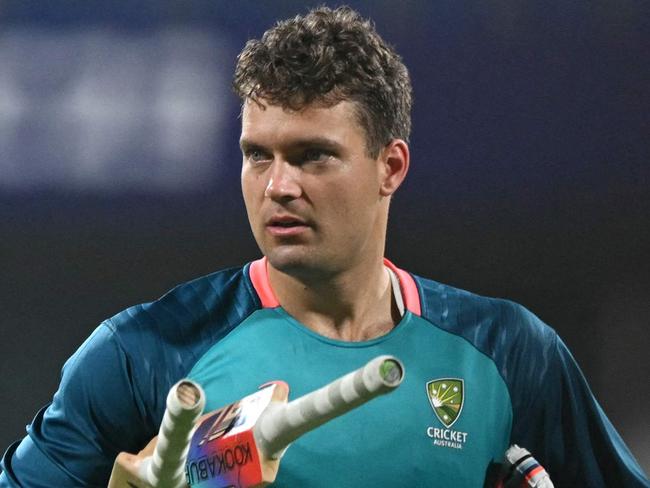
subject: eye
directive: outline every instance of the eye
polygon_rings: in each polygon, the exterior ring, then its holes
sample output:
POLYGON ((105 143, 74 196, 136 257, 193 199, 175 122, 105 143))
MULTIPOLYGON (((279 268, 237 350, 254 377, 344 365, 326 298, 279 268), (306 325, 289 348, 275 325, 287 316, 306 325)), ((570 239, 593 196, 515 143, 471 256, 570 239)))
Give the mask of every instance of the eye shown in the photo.
POLYGON ((332 154, 328 151, 318 148, 310 148, 305 151, 303 155, 303 161, 308 162, 323 162, 327 160, 332 154))
POLYGON ((246 159, 253 163, 259 163, 267 161, 273 158, 262 150, 253 148, 245 152, 246 159))

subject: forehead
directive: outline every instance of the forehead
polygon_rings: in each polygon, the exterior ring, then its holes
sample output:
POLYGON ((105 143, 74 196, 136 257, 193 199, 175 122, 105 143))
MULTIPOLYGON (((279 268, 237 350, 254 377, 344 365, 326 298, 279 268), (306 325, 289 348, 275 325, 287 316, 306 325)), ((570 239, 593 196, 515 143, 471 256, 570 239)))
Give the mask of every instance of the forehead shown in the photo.
POLYGON ((265 145, 280 144, 307 138, 326 138, 331 139, 341 144, 354 143, 359 139, 362 143, 364 132, 357 120, 354 102, 343 101, 328 107, 320 105, 309 105, 298 111, 287 109, 280 106, 266 103, 259 104, 253 101, 245 101, 242 113, 242 123, 241 142, 246 142, 265 145))

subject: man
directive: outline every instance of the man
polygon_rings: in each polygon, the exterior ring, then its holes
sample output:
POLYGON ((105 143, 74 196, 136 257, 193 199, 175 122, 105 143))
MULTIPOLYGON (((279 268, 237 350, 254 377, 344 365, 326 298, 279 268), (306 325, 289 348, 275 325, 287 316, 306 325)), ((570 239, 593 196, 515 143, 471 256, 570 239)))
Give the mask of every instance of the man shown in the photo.
POLYGON ((443 486, 466 487, 482 486, 491 465, 502 461, 505 450, 514 442, 527 448, 546 467, 557 486, 650 486, 647 479, 594 399, 572 357, 557 335, 523 307, 507 301, 484 298, 409 274, 383 258, 389 203, 408 172, 411 92, 408 74, 398 55, 382 41, 370 24, 351 10, 321 8, 274 26, 258 41, 250 41, 238 58, 234 86, 242 101, 242 188, 251 228, 265 258, 183 284, 155 302, 130 308, 103 323, 65 365, 62 383, 51 405, 38 414, 23 441, 10 447, 4 458, 0 486, 105 486, 115 456, 121 451, 138 452, 158 431, 168 387, 187 375, 205 388, 210 411, 253 392, 261 384, 277 378, 289 382, 294 398, 360 366, 377 354, 393 354, 403 360, 407 373, 403 385, 394 392, 315 430, 294 443, 285 453, 275 485, 287 487, 443 486))

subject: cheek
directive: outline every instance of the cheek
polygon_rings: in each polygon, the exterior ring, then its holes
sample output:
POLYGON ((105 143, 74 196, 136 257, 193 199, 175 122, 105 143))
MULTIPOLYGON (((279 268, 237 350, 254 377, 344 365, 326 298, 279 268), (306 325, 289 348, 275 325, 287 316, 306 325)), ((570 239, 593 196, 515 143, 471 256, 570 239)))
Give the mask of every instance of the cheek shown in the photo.
POLYGON ((327 192, 328 196, 326 199, 330 220, 334 220, 338 225, 353 228, 363 226, 365 221, 369 220, 369 216, 373 211, 373 204, 374 200, 371 196, 371 192, 367 185, 353 183, 355 184, 335 185, 327 192))
POLYGON ((263 196, 264 189, 260 187, 261 183, 260 178, 244 170, 242 171, 241 182, 242 194, 247 208, 255 206, 257 201, 263 196))
POLYGON ((253 231, 255 232, 256 224, 260 219, 260 205, 255 195, 255 192, 251 185, 242 181, 242 194, 248 218, 250 224, 253 231))

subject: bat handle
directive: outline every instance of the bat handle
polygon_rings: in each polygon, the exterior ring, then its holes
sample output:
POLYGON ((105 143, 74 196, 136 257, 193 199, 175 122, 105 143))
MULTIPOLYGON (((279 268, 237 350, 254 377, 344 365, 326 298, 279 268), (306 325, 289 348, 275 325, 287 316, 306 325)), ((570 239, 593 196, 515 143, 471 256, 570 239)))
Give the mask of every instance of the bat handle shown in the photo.
POLYGON ((288 445, 298 437, 332 419, 345 413, 382 394, 388 393, 400 385, 404 377, 404 367, 398 359, 392 356, 384 355, 375 358, 362 367, 311 393, 305 395, 287 404, 273 404, 269 406, 256 425, 254 432, 258 447, 268 459, 279 459, 288 445))
POLYGON ((185 487, 185 465, 192 435, 194 431, 196 422, 202 413, 205 406, 205 395, 199 384, 184 378, 171 388, 167 397, 166 410, 161 424, 156 446, 153 455, 142 462, 140 469, 140 477, 154 488, 176 488, 185 487))
POLYGON ((526 486, 538 488, 553 488, 553 484, 547 472, 531 454, 528 450, 519 446, 514 444, 505 452, 506 461, 508 468, 508 477, 502 484, 504 487, 517 486, 517 487, 526 486))

